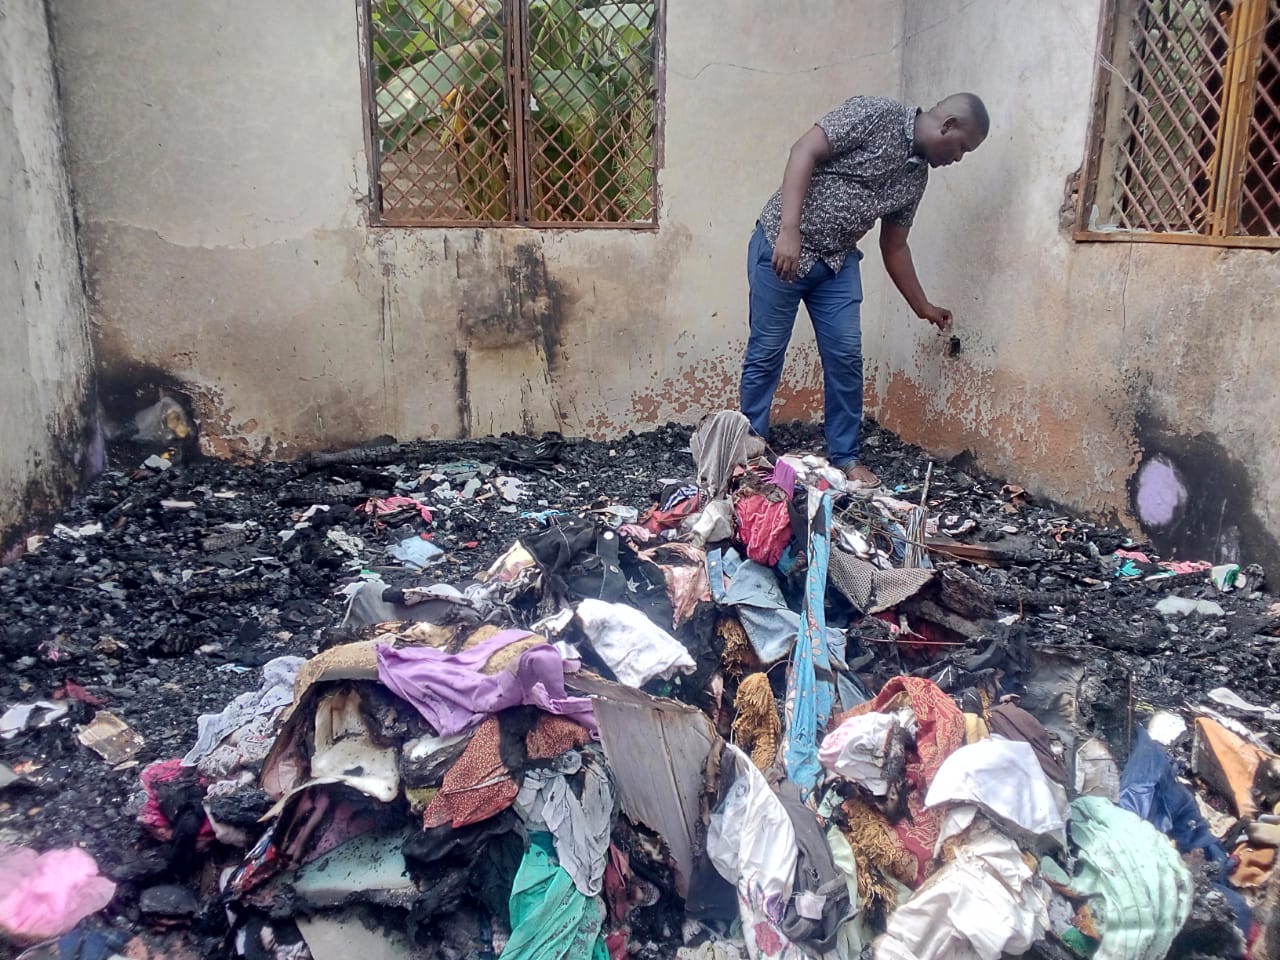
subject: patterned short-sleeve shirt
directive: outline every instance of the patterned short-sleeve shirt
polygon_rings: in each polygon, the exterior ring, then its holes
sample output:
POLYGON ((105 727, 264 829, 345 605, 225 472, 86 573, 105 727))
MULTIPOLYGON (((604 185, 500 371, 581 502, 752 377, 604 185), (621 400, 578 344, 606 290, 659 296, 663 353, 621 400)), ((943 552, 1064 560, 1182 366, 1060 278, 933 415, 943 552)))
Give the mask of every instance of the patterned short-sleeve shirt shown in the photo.
MULTIPOLYGON (((893 225, 910 226, 928 179, 927 161, 913 152, 914 121, 919 109, 882 97, 852 97, 817 122, 831 143, 832 155, 827 161, 816 164, 802 210, 800 222, 801 244, 799 275, 804 276, 820 258, 836 272, 878 219, 893 225)), ((781 225, 781 189, 768 200, 759 219, 770 243, 776 243, 781 225)))

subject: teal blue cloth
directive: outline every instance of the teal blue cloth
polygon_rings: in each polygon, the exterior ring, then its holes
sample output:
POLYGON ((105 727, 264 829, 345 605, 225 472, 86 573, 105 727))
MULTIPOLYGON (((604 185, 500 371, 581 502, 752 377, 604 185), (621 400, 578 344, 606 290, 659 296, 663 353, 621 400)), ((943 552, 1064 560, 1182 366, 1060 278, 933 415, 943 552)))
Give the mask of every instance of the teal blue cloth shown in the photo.
POLYGON ((601 934, 603 903, 598 897, 587 897, 577 889, 571 877, 555 860, 553 838, 550 833, 530 833, 530 843, 515 878, 510 901, 511 935, 501 954, 502 960, 608 960, 608 952, 601 934))
POLYGON ((1101 898, 1101 906, 1095 905, 1095 915, 1101 914, 1102 940, 1094 960, 1162 960, 1191 912, 1193 879, 1170 840, 1138 816, 1101 797, 1080 797, 1071 803, 1071 839, 1077 847, 1077 863, 1072 885, 1077 892, 1101 898))
POLYGON ((798 637, 788 671, 785 707, 786 733, 784 747, 784 758, 787 774, 807 799, 823 776, 818 757, 818 737, 826 728, 833 708, 834 692, 830 681, 831 669, 825 614, 825 595, 831 546, 830 533, 833 510, 831 493, 810 488, 808 495, 819 499, 810 519, 808 547, 808 567, 803 612, 800 620, 798 637))

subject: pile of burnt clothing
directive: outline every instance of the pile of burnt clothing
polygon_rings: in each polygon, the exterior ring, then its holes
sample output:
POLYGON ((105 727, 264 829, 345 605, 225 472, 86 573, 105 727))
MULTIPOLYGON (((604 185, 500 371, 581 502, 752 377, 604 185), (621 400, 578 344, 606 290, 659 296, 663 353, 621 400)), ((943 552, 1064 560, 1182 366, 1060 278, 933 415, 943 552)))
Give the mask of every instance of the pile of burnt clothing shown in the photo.
MULTIPOLYGON (((375 906, 380 934, 405 947, 405 955, 534 957, 568 955, 574 944, 595 945, 602 933, 604 893, 615 909, 630 909, 632 871, 625 864, 644 855, 635 836, 614 835, 617 789, 598 745, 591 701, 565 691, 566 664, 555 647, 528 631, 418 624, 384 626, 363 641, 332 648, 307 663, 256 785, 274 804, 264 817, 269 826, 240 867, 225 878, 225 891, 242 917, 240 932, 253 931, 260 943, 289 942, 293 928, 275 929, 271 921, 290 916, 314 957, 345 955, 369 932, 359 917, 375 906)), ((659 906, 647 889, 639 899, 651 910, 659 906)))
POLYGON ((246 851, 218 880, 240 956, 327 960, 366 949, 378 956, 476 958, 766 957, 992 958, 1025 953, 1057 957, 1241 956, 1268 898, 1272 754, 1223 710, 1195 713, 1197 796, 1181 779, 1171 712, 1136 718, 1129 673, 1112 658, 1025 618, 967 569, 958 540, 938 546, 926 474, 917 503, 883 491, 858 491, 817 455, 749 460, 745 419, 728 411, 706 419, 693 434, 694 477, 660 479, 648 510, 594 504, 576 516, 547 511, 487 569, 464 581, 351 579, 344 623, 321 653, 267 663, 261 687, 203 720, 189 755, 146 769, 144 821, 157 837, 203 849, 216 843, 246 851), (1209 804, 1230 802, 1237 817, 1212 825, 1209 804), (1244 834, 1256 855, 1227 850, 1244 834))
MULTIPOLYGON (((187 842, 248 847, 243 863, 223 877, 221 892, 236 918, 236 944, 245 955, 348 952, 369 929, 363 919, 375 907, 380 937, 418 956, 527 956, 668 953, 731 936, 738 918, 732 877, 721 879, 707 852, 705 766, 729 736, 759 737, 751 713, 733 707, 747 667, 760 668, 745 688, 759 687, 766 663, 784 665, 799 640, 822 652, 808 673, 838 678, 844 707, 863 702, 867 691, 843 662, 843 631, 823 626, 817 635, 785 595, 792 582, 774 570, 785 564, 805 579, 806 551, 792 546, 795 529, 808 538, 804 488, 784 464, 749 467, 740 449, 726 447, 723 415, 700 432, 699 479, 671 482, 647 513, 589 510, 584 517, 549 516, 476 577, 461 583, 353 581, 339 642, 307 661, 281 657, 266 666, 262 687, 201 721, 197 743, 183 759, 149 766, 142 779, 150 797, 141 817, 158 838, 173 843, 176 785, 202 799, 204 818, 187 842), (718 512, 725 529, 711 540, 683 532, 718 512)), ((775 702, 766 682, 759 701, 775 702)))
MULTIPOLYGON (((687 881, 673 871, 668 846, 656 831, 619 815, 627 804, 604 748, 594 699, 574 687, 579 664, 537 633, 487 624, 440 626, 420 621, 376 625, 359 641, 332 647, 308 661, 297 672, 295 697, 276 714, 277 732, 254 777, 242 778, 223 763, 190 757, 206 790, 207 827, 224 843, 251 847, 238 867, 223 874, 221 892, 235 918, 235 944, 243 956, 350 956, 353 949, 375 949, 382 955, 424 957, 602 957, 621 954, 629 940, 645 945, 680 943, 687 881), (241 832, 256 821, 260 837, 241 832)), ((627 688, 596 678, 598 696, 627 688)), ((695 814, 703 761, 698 760, 692 792, 695 814)))

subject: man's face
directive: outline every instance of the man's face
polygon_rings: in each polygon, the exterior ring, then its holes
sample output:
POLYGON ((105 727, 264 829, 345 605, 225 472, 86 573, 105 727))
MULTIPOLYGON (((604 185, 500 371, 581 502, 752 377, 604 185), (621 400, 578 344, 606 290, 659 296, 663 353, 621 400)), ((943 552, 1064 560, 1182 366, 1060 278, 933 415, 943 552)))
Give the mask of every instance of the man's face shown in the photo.
POLYGON ((949 165, 958 161, 967 153, 976 149, 984 139, 975 132, 968 129, 955 117, 950 117, 942 122, 934 135, 926 139, 924 146, 925 157, 930 166, 935 168, 949 165))

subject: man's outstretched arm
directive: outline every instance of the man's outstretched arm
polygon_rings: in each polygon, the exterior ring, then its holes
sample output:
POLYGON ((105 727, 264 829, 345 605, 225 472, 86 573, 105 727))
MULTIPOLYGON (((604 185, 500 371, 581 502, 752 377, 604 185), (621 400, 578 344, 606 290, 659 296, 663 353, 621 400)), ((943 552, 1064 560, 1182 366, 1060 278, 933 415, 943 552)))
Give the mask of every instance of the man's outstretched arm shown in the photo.
POLYGON ((910 227, 895 225, 881 221, 880 245, 883 261, 890 277, 909 306, 917 316, 935 325, 940 332, 948 329, 952 321, 951 310, 933 305, 926 296, 918 279, 907 240, 910 227))
POLYGON ((815 164, 829 159, 832 153, 831 145, 826 134, 821 127, 814 125, 792 147, 784 173, 781 191, 781 226, 772 261, 775 272, 782 281, 790 282, 796 279, 801 249, 800 222, 803 203, 810 184, 815 164))

